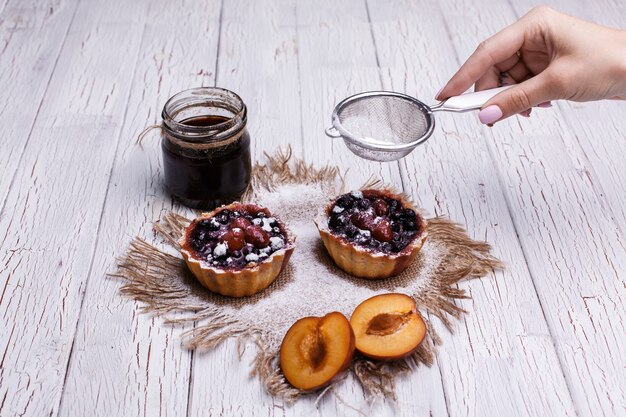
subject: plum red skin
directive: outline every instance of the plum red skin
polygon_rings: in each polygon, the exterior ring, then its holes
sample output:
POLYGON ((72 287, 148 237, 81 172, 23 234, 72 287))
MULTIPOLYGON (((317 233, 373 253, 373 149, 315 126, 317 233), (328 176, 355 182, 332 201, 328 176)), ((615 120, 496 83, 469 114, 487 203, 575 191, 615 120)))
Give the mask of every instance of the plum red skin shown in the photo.
POLYGON ((244 217, 239 217, 234 220, 230 223, 229 228, 232 229, 238 228, 244 230, 249 226, 252 224, 249 220, 244 217))
POLYGON ((385 216, 388 214, 389 208, 387 204, 383 199, 379 198, 373 202, 373 207, 377 216, 385 216))
POLYGON ((245 239, 245 235, 243 230, 239 228, 233 228, 225 233, 222 238, 223 241, 227 243, 229 249, 233 251, 237 251, 242 249, 245 245, 246 241, 245 239))
POLYGON ((269 237, 267 233, 258 225, 248 226, 245 230, 245 241, 253 245, 258 248, 266 248, 269 244, 269 237))
POLYGON ((374 215, 368 212, 361 212, 357 211, 351 215, 350 219, 354 225, 363 230, 371 230, 374 220, 374 215))
POLYGON ((371 231, 372 232, 372 236, 381 242, 391 242, 393 238, 393 233, 389 220, 382 218, 384 219, 380 219, 371 231))

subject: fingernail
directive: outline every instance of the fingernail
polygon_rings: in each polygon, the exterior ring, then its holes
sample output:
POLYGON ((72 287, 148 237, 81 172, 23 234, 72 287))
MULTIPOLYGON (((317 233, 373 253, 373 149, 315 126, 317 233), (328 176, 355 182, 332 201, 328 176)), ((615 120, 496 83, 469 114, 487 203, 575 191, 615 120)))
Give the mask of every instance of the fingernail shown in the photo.
POLYGON ((523 116, 524 117, 528 117, 526 118, 530 117, 531 111, 531 109, 529 109, 519 113, 519 115, 523 116))
POLYGON ((548 108, 552 107, 552 105, 550 101, 546 102, 544 102, 537 105, 537 107, 544 108, 548 108))
POLYGON ((482 124, 491 124, 495 122, 501 118, 503 114, 502 110, 496 105, 490 105, 480 111, 478 115, 479 119, 482 124))
POLYGON ((435 98, 436 99, 440 99, 438 98, 442 91, 444 90, 445 86, 443 87, 436 93, 435 98))

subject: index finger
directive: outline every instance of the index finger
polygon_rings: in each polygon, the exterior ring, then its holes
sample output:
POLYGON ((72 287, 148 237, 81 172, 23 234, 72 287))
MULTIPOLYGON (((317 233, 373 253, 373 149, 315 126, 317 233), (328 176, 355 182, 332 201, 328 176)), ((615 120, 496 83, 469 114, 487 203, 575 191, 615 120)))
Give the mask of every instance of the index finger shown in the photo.
POLYGON ((480 43, 477 48, 437 95, 437 99, 442 99, 463 93, 485 74, 488 69, 509 58, 518 52, 524 43, 525 26, 525 22, 520 20, 507 27, 486 40, 480 43))

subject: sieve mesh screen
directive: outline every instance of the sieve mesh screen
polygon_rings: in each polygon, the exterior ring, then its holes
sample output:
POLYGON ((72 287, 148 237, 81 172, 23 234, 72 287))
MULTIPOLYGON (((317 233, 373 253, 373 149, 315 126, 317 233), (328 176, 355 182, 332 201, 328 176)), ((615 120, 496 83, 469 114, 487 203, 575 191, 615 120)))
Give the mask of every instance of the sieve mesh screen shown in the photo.
POLYGON ((364 140, 374 145, 402 145, 418 141, 427 134, 432 123, 432 119, 427 107, 415 100, 411 100, 405 97, 381 93, 373 95, 362 96, 347 100, 337 111, 337 116, 342 128, 355 138, 364 140))

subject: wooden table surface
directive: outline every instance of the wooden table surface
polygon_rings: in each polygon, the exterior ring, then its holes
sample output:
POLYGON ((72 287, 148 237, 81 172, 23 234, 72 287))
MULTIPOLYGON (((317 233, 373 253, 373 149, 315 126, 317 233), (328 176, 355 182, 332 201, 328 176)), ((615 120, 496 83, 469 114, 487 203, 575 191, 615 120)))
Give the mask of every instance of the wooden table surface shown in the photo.
MULTIPOLYGON (((558 103, 551 109, 536 109, 530 119, 513 117, 491 129, 480 125, 475 114, 440 114, 433 138, 397 164, 360 161, 340 143, 324 136, 334 103, 349 94, 381 88, 414 94, 428 102, 479 42, 525 13, 534 1, 455 0, 424 1, 170 0, 0 0, 0 416, 308 416, 312 415, 493 416, 626 416, 626 183, 626 102, 558 103), (495 254, 507 263, 506 270, 461 285, 473 298, 457 303, 469 312, 451 334, 434 321, 444 341, 431 368, 421 368, 399 381, 397 403, 367 405, 356 382, 349 380, 316 407, 312 398, 290 407, 266 395, 258 381, 248 376, 252 348, 239 363, 234 340, 209 353, 193 353, 181 347, 178 330, 139 313, 140 306, 117 294, 121 282, 104 278, 135 233, 151 237, 151 222, 176 206, 162 188, 162 169, 157 134, 149 136, 143 150, 134 143, 143 127, 159 122, 163 103, 174 93, 190 87, 215 85, 237 91, 248 105, 254 157, 290 144, 296 155, 319 164, 332 163, 348 169, 348 184, 357 185, 373 174, 409 192, 430 214, 447 214, 466 225, 471 235, 492 242, 495 254)), ((613 27, 626 26, 626 6, 621 0, 554 0, 551 6, 613 27)))

